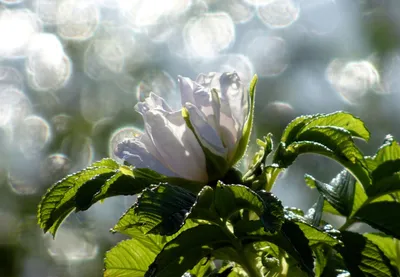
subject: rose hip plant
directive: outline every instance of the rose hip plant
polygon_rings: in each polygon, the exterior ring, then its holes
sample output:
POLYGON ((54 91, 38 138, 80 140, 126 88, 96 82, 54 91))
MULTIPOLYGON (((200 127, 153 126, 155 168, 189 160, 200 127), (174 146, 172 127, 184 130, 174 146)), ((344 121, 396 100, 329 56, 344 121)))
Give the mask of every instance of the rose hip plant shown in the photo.
POLYGON ((137 201, 129 208, 112 229, 129 237, 107 252, 104 262, 105 267, 104 276, 111 277, 244 276, 254 277, 269 276, 399 276, 400 260, 400 146, 391 136, 387 136, 382 145, 373 156, 365 156, 354 143, 354 138, 369 140, 370 133, 359 118, 345 112, 300 116, 288 124, 277 146, 273 146, 271 133, 256 141, 259 148, 247 170, 242 172, 236 167, 246 152, 252 127, 257 76, 253 78, 248 88, 242 84, 236 73, 212 73, 198 76, 196 81, 179 76, 182 109, 174 110, 160 97, 152 93, 144 102, 136 104, 136 110, 143 116, 145 132, 123 141, 116 147, 115 154, 125 162, 121 164, 108 158, 94 163, 89 167, 64 178, 47 191, 38 206, 38 223, 43 230, 54 235, 62 222, 72 212, 84 211, 97 202, 109 197, 121 195, 138 195, 137 201), (280 173, 287 168, 302 154, 316 154, 328 157, 341 164, 344 168, 334 179, 326 183, 306 174, 305 182, 310 188, 317 189, 320 195, 316 203, 305 213, 300 209, 284 207, 279 199, 270 192, 280 173), (345 224, 336 230, 322 219, 323 212, 346 217, 345 224), (361 234, 347 230, 356 222, 364 222, 373 227, 376 232, 361 234), (273 162, 265 163, 268 155, 273 162))

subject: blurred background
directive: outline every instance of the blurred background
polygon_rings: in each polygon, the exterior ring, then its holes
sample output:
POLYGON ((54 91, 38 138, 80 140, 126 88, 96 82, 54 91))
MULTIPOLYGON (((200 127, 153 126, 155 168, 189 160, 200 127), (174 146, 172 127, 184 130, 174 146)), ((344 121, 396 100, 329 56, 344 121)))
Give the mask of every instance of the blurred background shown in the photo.
MULTIPOLYGON (((71 215, 59 230, 55 240, 41 232, 36 223, 36 209, 42 195, 55 181, 104 157, 113 156, 110 152, 120 140, 143 128, 141 117, 132 108, 152 91, 166 98, 173 107, 180 107, 177 74, 194 78, 201 72, 236 70, 245 83, 256 73, 259 77, 256 100, 254 139, 272 132, 276 141, 289 121, 298 115, 346 110, 362 118, 373 134, 369 143, 356 142, 366 154, 372 155, 389 132, 400 140, 399 118, 400 113, 400 0, 126 0, 0 0, 0 277, 43 277, 102 276, 103 254, 124 237, 108 232, 120 216, 134 201, 134 197, 117 197, 96 205, 85 212, 71 215)), ((306 211, 315 202, 317 194, 305 185, 303 176, 306 172, 327 183, 342 168, 333 162, 317 156, 299 157, 297 162, 281 176, 274 191, 286 205, 299 207, 306 211)))

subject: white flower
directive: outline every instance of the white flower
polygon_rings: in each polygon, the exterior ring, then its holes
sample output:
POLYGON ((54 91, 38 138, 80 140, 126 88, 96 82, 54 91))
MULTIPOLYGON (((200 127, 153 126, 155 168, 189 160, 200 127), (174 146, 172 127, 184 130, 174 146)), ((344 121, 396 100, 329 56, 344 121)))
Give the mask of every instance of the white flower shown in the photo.
MULTIPOLYGON (((244 126, 249 121, 249 94, 242 84, 236 73, 211 73, 207 75, 200 75, 195 82, 187 78, 179 76, 182 106, 183 110, 173 111, 162 98, 153 93, 143 102, 137 104, 135 108, 143 117, 145 125, 145 132, 137 137, 125 140, 119 144, 115 150, 117 156, 138 168, 149 168, 167 176, 184 178, 205 183, 216 178, 222 178, 227 171, 240 159, 244 152, 241 141, 243 137, 244 126)), ((247 145, 248 135, 246 135, 244 144, 247 145)))

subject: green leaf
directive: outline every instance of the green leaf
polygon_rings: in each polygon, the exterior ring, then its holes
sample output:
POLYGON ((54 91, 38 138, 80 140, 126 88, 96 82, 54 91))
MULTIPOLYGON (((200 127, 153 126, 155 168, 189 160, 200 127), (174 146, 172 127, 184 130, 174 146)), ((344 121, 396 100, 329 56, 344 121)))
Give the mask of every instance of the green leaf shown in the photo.
POLYGON ((193 277, 203 277, 208 276, 208 275, 215 267, 214 263, 212 262, 211 258, 206 257, 201 260, 200 261, 197 265, 192 268, 189 272, 193 277))
POLYGON ((369 234, 364 234, 365 237, 379 247, 379 248, 385 255, 390 261, 393 267, 397 268, 397 274, 400 275, 399 273, 400 267, 400 241, 390 236, 380 233, 367 233, 369 234))
POLYGON ((392 136, 388 135, 385 140, 384 144, 380 147, 375 156, 371 157, 366 157, 366 160, 368 167, 371 172, 372 181, 372 185, 366 189, 368 196, 375 198, 379 197, 385 194, 394 193, 400 191, 400 145, 394 140, 392 136))
POLYGON ((274 195, 272 193, 261 190, 256 193, 263 199, 264 203, 264 212, 260 218, 263 225, 265 231, 273 233, 279 231, 284 221, 284 212, 282 204, 280 200, 274 195))
POLYGON ((362 207, 355 213, 354 218, 364 222, 377 229, 388 234, 400 239, 400 203, 396 202, 383 201, 381 202, 375 202, 367 204, 362 207))
MULTIPOLYGON (((299 155, 308 153, 312 153, 322 155, 330 158, 336 161, 342 165, 356 177, 361 184, 365 187, 369 186, 370 182, 369 172, 362 164, 358 162, 354 163, 348 159, 343 155, 336 153, 332 150, 322 144, 317 142, 305 141, 299 142, 294 142, 286 149, 283 157, 277 158, 281 161, 285 162, 284 168, 285 167, 289 166, 299 155)), ((350 151, 352 149, 347 149, 350 151)))
POLYGON ((312 249, 315 256, 315 265, 314 270, 316 277, 320 277, 323 273, 328 262, 328 257, 329 259, 331 249, 327 246, 322 244, 320 245, 313 246, 312 249))
POLYGON ((281 141, 286 143, 287 145, 298 139, 298 135, 305 131, 306 131, 313 127, 322 126, 333 126, 346 129, 352 136, 361 138, 365 140, 368 140, 370 136, 369 132, 362 121, 358 118, 348 113, 344 112, 336 112, 329 114, 318 114, 298 117, 288 124, 282 136, 281 141))
POLYGON ((356 190, 356 185, 360 186, 353 177, 347 170, 343 170, 328 184, 319 181, 309 175, 305 175, 306 183, 311 187, 316 187, 321 195, 328 201, 330 205, 342 215, 347 216, 347 217, 351 215, 353 210, 354 210, 354 206, 360 207, 367 198, 364 191, 361 187, 356 190))
POLYGON ((159 276, 164 277, 172 277, 181 276, 188 268, 192 268, 204 257, 211 255, 213 250, 230 245, 230 239, 222 230, 219 226, 213 225, 199 225, 199 226, 189 229, 183 232, 174 239, 167 243, 151 265, 145 275, 145 277, 155 277, 159 276))
POLYGON ((258 152, 254 155, 253 159, 248 171, 243 177, 244 182, 248 182, 253 180, 257 177, 263 173, 264 167, 265 162, 267 157, 271 152, 273 148, 272 135, 270 132, 268 135, 263 138, 264 140, 257 139, 257 141, 256 141, 260 148, 258 152))
POLYGON ((113 229, 117 231, 133 228, 137 228, 146 234, 148 233, 164 235, 171 235, 175 233, 183 226, 186 216, 186 215, 194 203, 196 198, 191 192, 179 187, 166 184, 162 184, 143 190, 135 205, 125 213, 118 223, 113 229))
POLYGON ((291 121, 285 129, 283 133, 281 138, 281 142, 283 142, 288 145, 289 144, 296 140, 296 137, 299 132, 310 122, 314 119, 322 115, 320 114, 316 114, 314 115, 310 115, 300 116, 291 121))
POLYGON ((288 167, 299 155, 307 153, 313 153, 323 155, 335 160, 341 164, 350 171, 365 188, 369 186, 371 182, 367 165, 362 154, 354 143, 352 137, 358 137, 367 140, 369 139, 369 132, 365 127, 361 120, 347 113, 338 112, 333 114, 308 116, 298 118, 291 122, 286 129, 274 157, 274 162, 280 165, 280 167, 288 167))
POLYGON ((106 253, 105 260, 105 268, 104 277, 143 277, 147 271, 149 266, 155 259, 162 248, 158 242, 162 239, 156 235, 149 235, 123 241, 106 253))
POLYGON ((256 193, 246 186, 240 185, 226 185, 219 181, 214 191, 210 188, 205 188, 199 195, 194 205, 189 214, 189 218, 205 219, 215 222, 216 218, 220 218, 224 221, 229 220, 232 215, 243 209, 255 212, 260 218, 266 231, 274 233, 280 229, 283 221, 283 207, 280 201, 273 194, 261 191, 256 193))
POLYGON ((315 118, 304 127, 298 134, 300 134, 314 127, 325 126, 332 126, 345 129, 351 133, 351 136, 360 138, 368 141, 370 137, 370 133, 364 124, 362 120, 347 112, 340 111, 332 113, 329 114, 321 115, 315 118))
POLYGON ((75 198, 78 191, 85 183, 95 178, 102 178, 110 175, 102 175, 117 172, 119 165, 110 159, 105 159, 95 163, 90 167, 71 175, 70 175, 58 182, 51 188, 47 192, 43 197, 38 207, 38 222, 41 228, 46 232, 48 231, 54 235, 55 235, 57 229, 64 219, 76 207, 75 198))
POLYGON ((309 274, 310 276, 314 276, 313 270, 314 264, 313 256, 311 249, 309 245, 309 241, 301 229, 299 225, 293 222, 289 221, 285 221, 285 222, 282 226, 282 233, 283 237, 282 244, 284 245, 288 244, 284 248, 292 257, 299 261, 301 261, 300 265, 303 271, 309 274))
POLYGON ((341 233, 341 239, 345 245, 339 249, 339 250, 344 260, 346 265, 352 276, 360 276, 383 277, 392 277, 397 276, 395 270, 391 265, 389 260, 379 248, 379 247, 365 237, 359 234, 345 231, 341 232, 341 233))
POLYGON ((231 166, 235 165, 243 156, 245 153, 248 146, 249 141, 251 132, 252 131, 253 123, 254 112, 255 100, 256 86, 258 79, 257 75, 254 75, 253 79, 252 79, 250 84, 249 91, 250 101, 249 114, 243 127, 242 135, 239 141, 233 158, 231 164, 231 166))
POLYGON ((89 167, 83 170, 68 176, 58 182, 51 188, 47 192, 43 197, 38 207, 37 217, 40 227, 54 235, 62 222, 72 211, 80 211, 85 210, 95 203, 106 198, 119 195, 133 195, 138 193, 152 184, 157 184, 161 182, 168 182, 188 189, 196 193, 202 188, 203 184, 184 180, 179 178, 170 178, 157 173, 149 169, 139 169, 119 164, 111 159, 104 159, 94 163, 89 167))

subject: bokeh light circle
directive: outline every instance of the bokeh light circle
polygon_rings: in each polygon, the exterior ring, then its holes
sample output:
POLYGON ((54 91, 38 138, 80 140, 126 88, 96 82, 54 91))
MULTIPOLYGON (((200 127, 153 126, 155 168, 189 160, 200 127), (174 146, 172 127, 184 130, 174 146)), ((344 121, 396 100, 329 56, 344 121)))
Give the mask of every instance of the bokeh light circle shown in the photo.
POLYGON ((267 4, 259 7, 257 11, 259 17, 262 21, 264 23, 268 26, 272 28, 284 28, 289 26, 295 22, 299 16, 300 11, 300 7, 296 0, 273 0, 267 4))
POLYGON ((205 58, 209 57, 213 57, 220 53, 223 50, 227 49, 235 40, 235 27, 232 18, 226 13, 221 12, 219 13, 207 13, 198 17, 192 18, 186 25, 183 31, 184 38, 186 46, 189 48, 195 57, 201 57, 205 58))
POLYGON ((134 126, 125 126, 114 131, 111 135, 109 141, 109 156, 117 161, 122 163, 123 161, 118 157, 114 154, 115 150, 119 143, 126 139, 128 139, 140 136, 143 132, 143 131, 138 128, 134 126))

